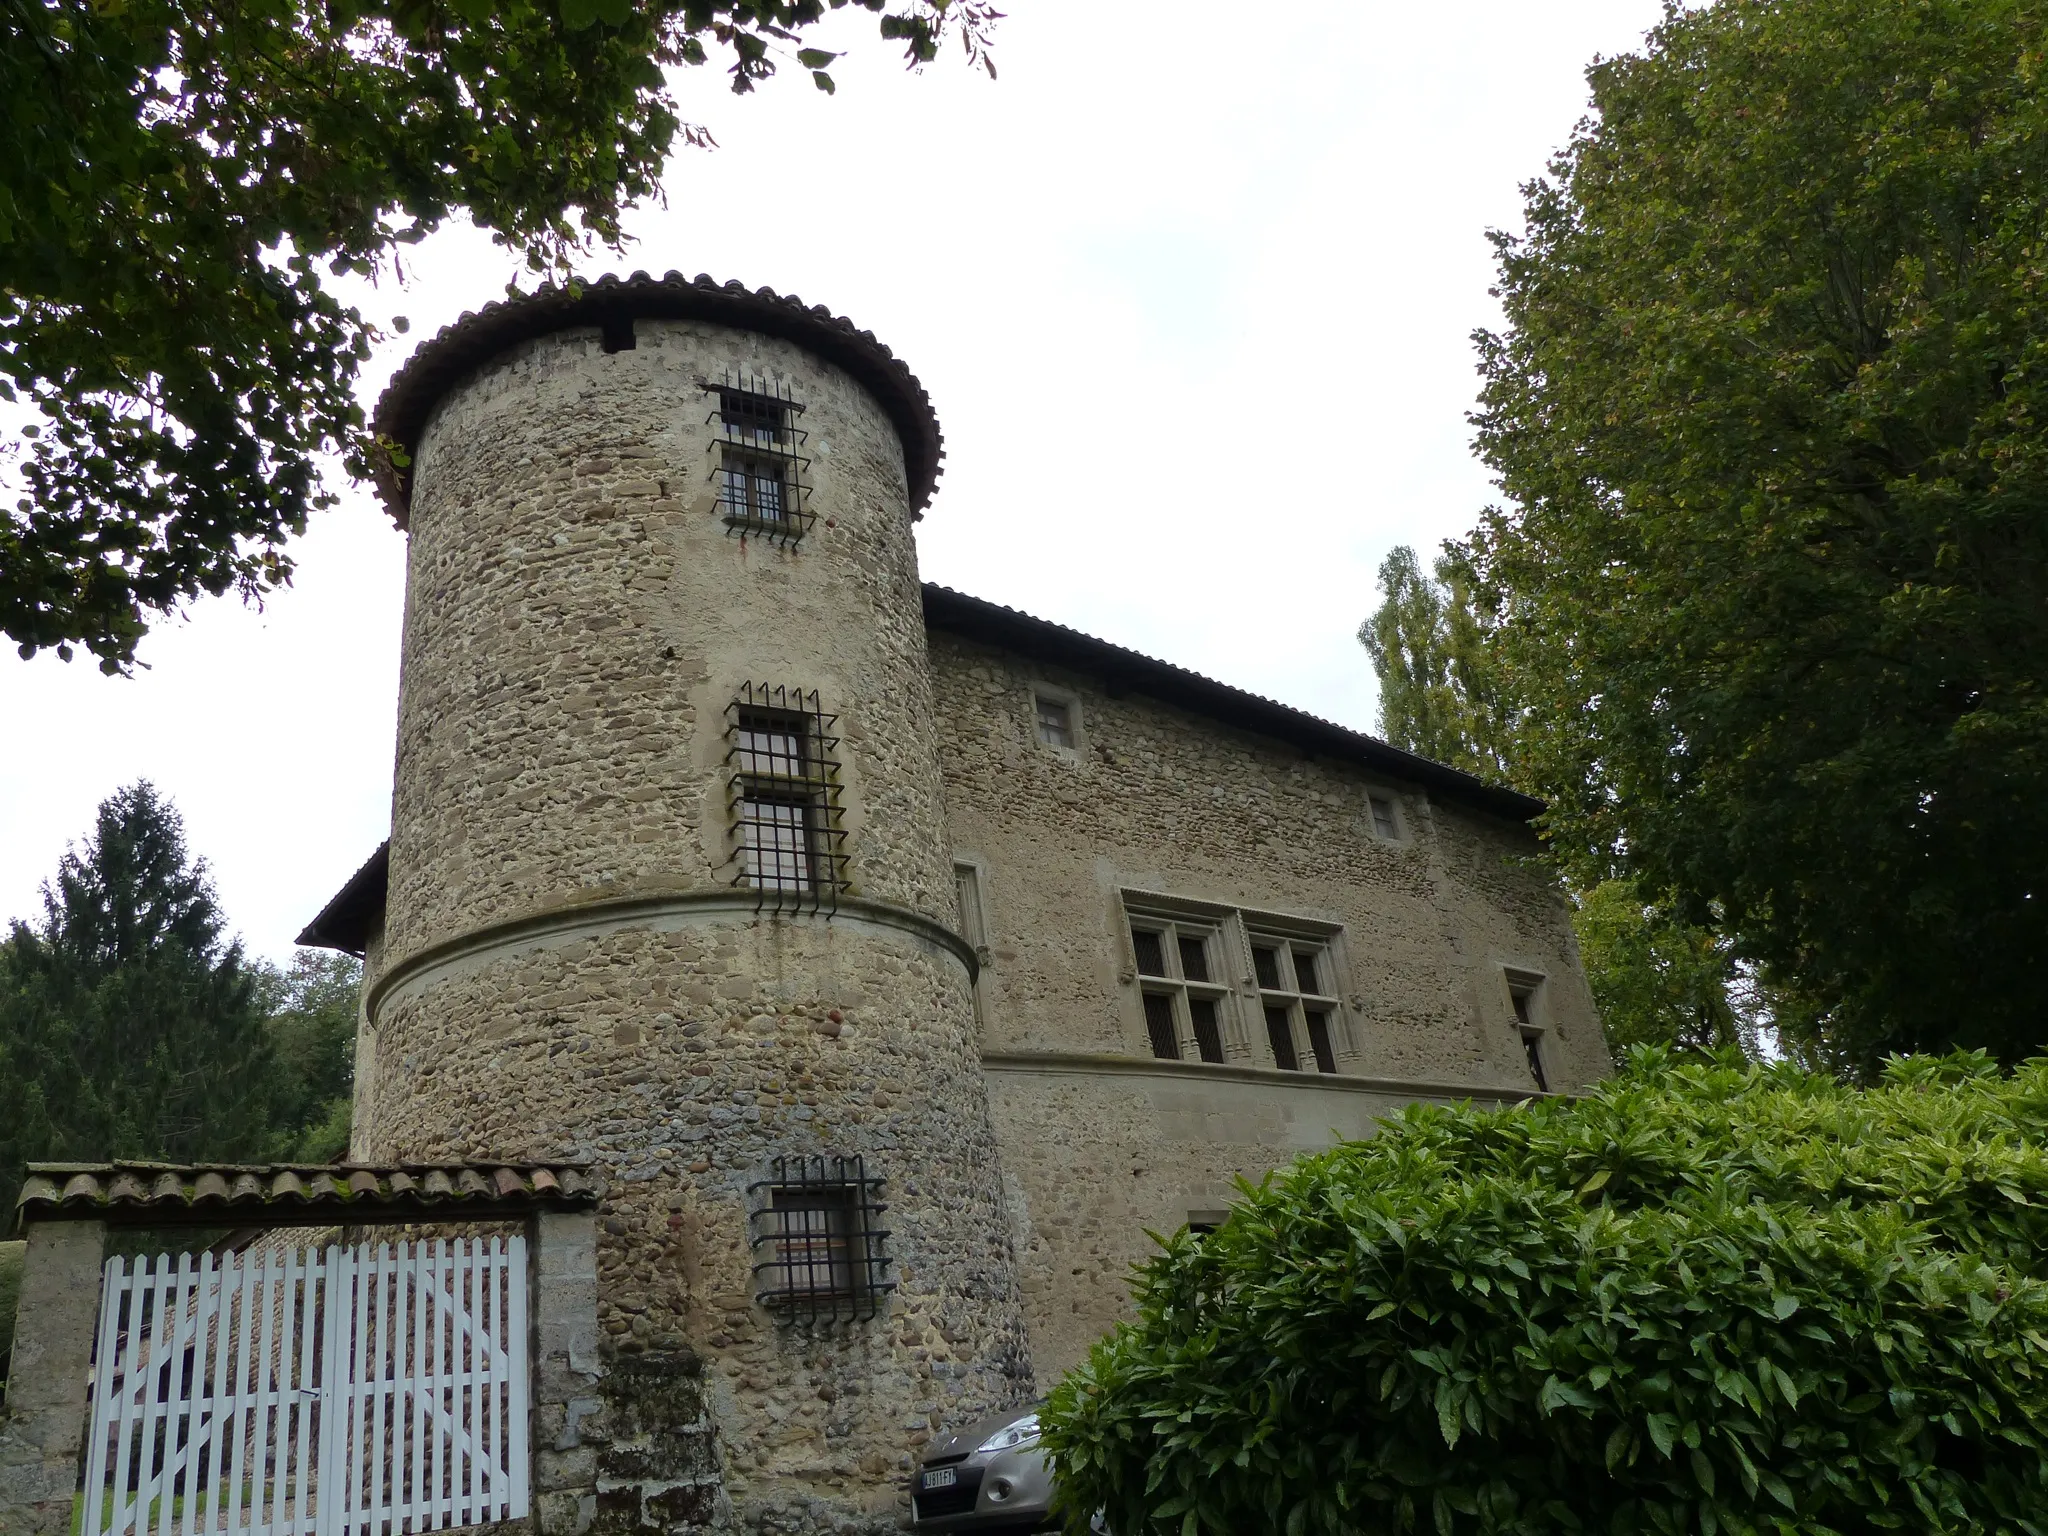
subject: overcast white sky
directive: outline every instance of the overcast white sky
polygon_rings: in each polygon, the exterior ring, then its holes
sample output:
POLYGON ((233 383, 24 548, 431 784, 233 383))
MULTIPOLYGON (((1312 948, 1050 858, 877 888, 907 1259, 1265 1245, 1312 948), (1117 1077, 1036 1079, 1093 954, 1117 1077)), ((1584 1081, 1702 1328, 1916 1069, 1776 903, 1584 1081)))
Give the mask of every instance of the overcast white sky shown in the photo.
MULTIPOLYGON (((750 98, 732 98, 710 70, 680 82, 686 114, 710 126, 721 148, 677 155, 662 206, 633 219, 634 247, 590 270, 673 269, 779 288, 852 317, 904 357, 930 390, 948 438, 947 472, 918 535, 925 578, 1037 613, 1365 730, 1376 720, 1370 664, 1354 640, 1386 549, 1462 534, 1491 491, 1469 448, 1474 328, 1494 323, 1486 229, 1518 223, 1519 193, 1584 111, 1586 63, 1637 46, 1659 0, 1451 0, 1430 5, 1303 0, 1281 7, 1217 0, 1014 0, 998 34, 999 82, 968 71, 955 54, 910 77, 861 12, 829 36, 851 50, 827 99, 797 69, 750 98)), ((388 831, 404 545, 366 492, 355 491, 297 544, 297 583, 257 611, 216 599, 150 636, 136 677, 105 679, 88 663, 0 658, 0 920, 38 911, 38 888, 107 793, 143 776, 171 795, 251 951, 286 959, 292 937, 388 831)), ((448 231, 408 261, 408 282, 368 294, 370 313, 408 315, 414 331, 370 365, 366 401, 422 335, 500 294, 513 266, 473 231, 448 231)))

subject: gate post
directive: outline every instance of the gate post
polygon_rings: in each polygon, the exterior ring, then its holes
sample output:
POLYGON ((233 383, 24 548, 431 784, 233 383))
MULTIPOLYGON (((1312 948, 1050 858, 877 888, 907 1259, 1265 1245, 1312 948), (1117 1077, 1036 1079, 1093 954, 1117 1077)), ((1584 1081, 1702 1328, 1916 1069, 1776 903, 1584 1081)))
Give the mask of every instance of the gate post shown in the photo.
POLYGON ((531 1423, 533 1510, 539 1536, 577 1536, 588 1530, 596 1514, 597 1446, 602 1439, 600 1381, 595 1215, 587 1211, 539 1211, 532 1218, 532 1374, 531 1423))
POLYGON ((0 1413, 0 1536, 68 1536, 87 1422, 88 1380, 100 1301, 105 1225, 97 1221, 69 1220, 29 1224, 6 1406, 0 1413))

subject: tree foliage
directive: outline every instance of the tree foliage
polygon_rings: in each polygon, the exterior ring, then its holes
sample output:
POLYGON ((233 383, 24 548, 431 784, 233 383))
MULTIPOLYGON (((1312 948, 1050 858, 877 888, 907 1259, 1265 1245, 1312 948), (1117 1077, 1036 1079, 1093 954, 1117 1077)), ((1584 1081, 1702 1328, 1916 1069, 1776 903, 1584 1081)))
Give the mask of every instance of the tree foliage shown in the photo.
POLYGON ((1138 1274, 1136 1322, 1122 1326, 1058 1387, 1044 1416, 1046 1443, 1073 1510, 1104 1509, 1117 1532, 1459 1533, 1621 1533, 2040 1532, 2048 1497, 2048 1169, 2048 1061, 2003 1078, 1984 1054, 1897 1060, 1871 1091, 1791 1066, 1693 1063, 1648 1050, 1588 1098, 1497 1109, 1413 1107, 1369 1141, 1339 1145, 1247 1190, 1227 1224, 1202 1239, 1181 1232, 1138 1274))
POLYGON ((1572 918, 1580 952, 1609 1047, 1619 1065, 1636 1046, 1655 1045, 1707 1055, 1733 1050, 1753 1057, 1759 1050, 1759 1003, 1753 983, 1741 974, 1728 937, 1712 928, 1686 923, 1658 904, 1650 902, 1628 881, 1609 880, 1580 896, 1572 918))
POLYGON ((1378 571, 1382 602, 1357 633, 1372 661, 1379 686, 1379 734, 1394 746, 1495 780, 1509 776, 1507 745, 1513 721, 1486 647, 1487 625, 1474 608, 1470 575, 1457 549, 1448 547, 1436 562, 1434 580, 1424 574, 1412 546, 1391 549, 1378 571))
POLYGON ((353 963, 307 958, 287 974, 245 960, 238 942, 229 939, 203 863, 189 857, 177 811, 144 782, 104 801, 84 847, 67 853, 53 882, 44 887, 44 916, 34 924, 16 922, 0 945, 0 1211, 11 1211, 23 1164, 32 1160, 97 1161, 112 1158, 259 1160, 299 1153, 332 1153, 337 1098, 344 1145, 349 1074, 358 974, 353 963))
POLYGON ((256 593, 288 578, 287 538, 334 495, 319 482, 316 457, 333 450, 360 476, 372 447, 352 388, 376 332, 326 287, 326 274, 371 273, 460 211, 523 254, 535 271, 557 269, 593 242, 617 246, 624 210, 653 192, 678 135, 704 137, 680 122, 662 71, 723 57, 740 92, 792 60, 830 90, 833 54, 800 45, 805 29, 849 3, 879 14, 880 31, 921 64, 951 29, 978 61, 995 12, 982 0, 244 0, 22 0, 0 10, 0 119, 9 153, 0 176, 0 394, 29 419, 17 444, 19 500, 0 514, 0 628, 27 653, 86 646, 109 672, 128 664, 147 617, 205 592, 256 593))
POLYGON ((259 986, 267 1017, 266 1026, 277 1068, 279 1088, 273 1118, 279 1140, 277 1155, 293 1161, 325 1162, 348 1149, 362 965, 354 956, 302 948, 285 970, 267 964, 259 968, 259 986))
POLYGON ((1524 234, 1497 237, 1506 330, 1482 337, 1484 388, 1477 440, 1507 496, 1472 541, 1474 572, 1502 622, 1492 641, 1526 711, 1515 748, 1524 783, 1549 797, 1554 844, 1582 890, 1616 874, 1674 895, 1687 921, 1717 919, 1842 1059, 1871 1070, 1887 1051, 1979 1044, 2012 1061, 2044 1043, 2038 962, 2048 947, 2048 431, 2048 93, 2041 88, 2048 9, 2038 0, 1724 0, 1668 13, 1645 51, 1592 69, 1595 112, 1527 198, 1524 234))

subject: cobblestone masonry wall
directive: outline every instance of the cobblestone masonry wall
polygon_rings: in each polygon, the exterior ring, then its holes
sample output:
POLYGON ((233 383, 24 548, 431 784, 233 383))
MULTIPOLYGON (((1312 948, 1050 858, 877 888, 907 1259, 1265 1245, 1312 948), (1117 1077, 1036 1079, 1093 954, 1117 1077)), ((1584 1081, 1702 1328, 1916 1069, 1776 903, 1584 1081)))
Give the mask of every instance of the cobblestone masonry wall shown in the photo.
POLYGON ((728 884, 733 872, 725 815, 725 709, 745 681, 815 688, 839 721, 849 847, 862 894, 950 921, 952 894, 944 853, 924 636, 900 445, 879 407, 846 375, 777 340, 705 324, 641 320, 634 350, 604 354, 596 329, 568 330, 511 349, 443 402, 419 447, 413 500, 386 948, 393 963, 454 933, 583 898, 728 884), (730 371, 782 381, 800 403, 816 524, 795 550, 729 535, 711 503, 715 398, 700 386, 730 371))
POLYGON ((1430 797, 1421 789, 1299 751, 944 634, 931 637, 952 840, 957 854, 980 864, 991 961, 982 974, 985 1050, 1036 1365, 1046 1378, 1074 1363, 1124 1309, 1128 1265, 1150 1249, 1145 1229, 1172 1230, 1196 1212, 1228 1205, 1235 1176, 1253 1177, 1339 1135, 1369 1135, 1380 1115, 1413 1098, 1517 1096, 1533 1089, 1503 968, 1545 976, 1537 1002, 1551 1087, 1569 1091, 1604 1074, 1607 1056, 1561 898, 1527 828, 1430 797), (1227 1068, 1153 1063, 1117 893, 1134 889, 1338 924, 1350 1050, 1339 1040, 1339 1080, 1276 1072, 1251 990, 1235 1002, 1252 1054, 1227 1068), (1032 689, 1044 684, 1078 709, 1078 749, 1064 752, 1037 742, 1032 689), (1390 842, 1373 834, 1367 789, 1396 798, 1400 835, 1390 842))
POLYGON ((596 1255, 601 1328, 617 1358, 697 1359, 711 1442, 632 1448, 659 1406, 615 1372, 606 1415, 626 1438, 599 1452, 599 1526, 608 1531, 713 1527, 847 1533, 895 1526, 911 1454, 934 1424, 1028 1395, 1031 1382, 963 957, 959 952, 901 449, 885 417, 850 379, 783 342, 700 324, 640 321, 635 349, 605 355, 595 330, 567 331, 512 349, 444 401, 417 454, 388 916, 370 992, 372 1078, 356 1150, 375 1157, 588 1155, 609 1173, 596 1255), (817 689, 842 738, 838 756, 855 894, 836 919, 762 917, 734 899, 727 823, 726 706, 747 681, 817 689), (778 1324, 753 1299, 747 1208, 775 1155, 862 1154, 888 1202, 895 1290, 877 1319, 810 1336, 778 1324), (729 536, 711 500, 713 397, 699 386, 730 371, 778 379, 803 405, 816 525, 794 551, 729 536), (688 1471, 653 1492, 631 1469, 651 1456, 688 1471))

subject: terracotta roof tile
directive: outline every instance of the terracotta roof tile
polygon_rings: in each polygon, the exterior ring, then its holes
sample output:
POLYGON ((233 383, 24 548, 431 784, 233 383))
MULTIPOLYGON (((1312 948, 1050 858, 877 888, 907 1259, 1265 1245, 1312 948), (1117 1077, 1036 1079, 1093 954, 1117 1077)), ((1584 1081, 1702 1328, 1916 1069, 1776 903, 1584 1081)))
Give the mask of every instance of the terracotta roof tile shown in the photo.
POLYGON ((587 1208, 598 1200, 602 1185, 594 1174, 575 1165, 464 1164, 383 1166, 361 1165, 176 1165, 156 1163, 62 1164, 30 1164, 16 1205, 16 1226, 44 1220, 101 1219, 129 1225, 344 1224, 443 1219, 508 1219, 535 1211, 587 1208))

